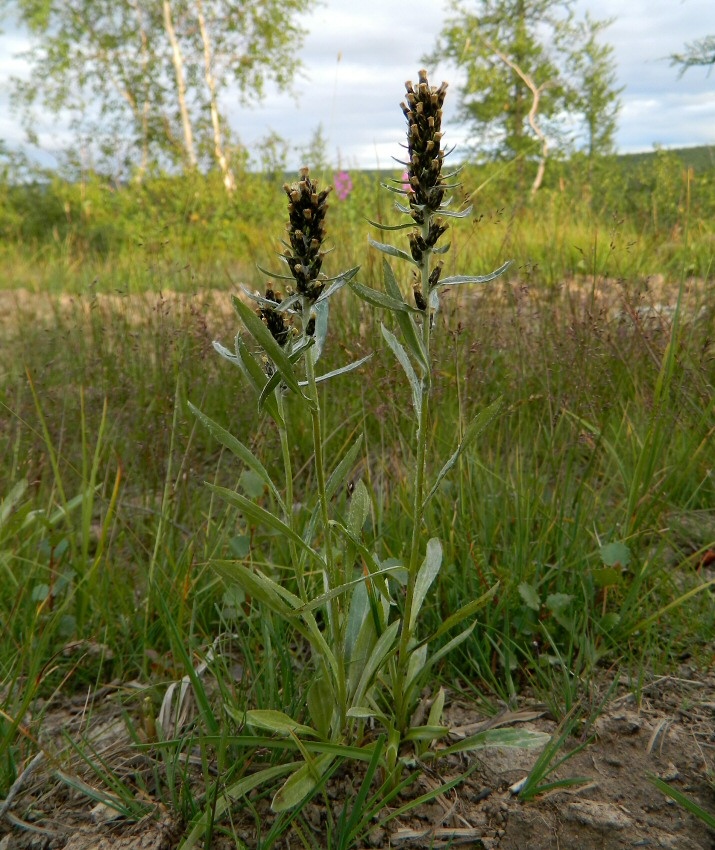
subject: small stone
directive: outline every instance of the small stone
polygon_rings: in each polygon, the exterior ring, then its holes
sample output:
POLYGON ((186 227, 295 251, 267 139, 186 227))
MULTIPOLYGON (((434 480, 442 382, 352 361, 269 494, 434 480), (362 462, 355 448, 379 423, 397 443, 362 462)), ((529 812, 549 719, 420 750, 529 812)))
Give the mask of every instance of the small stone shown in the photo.
POLYGON ((632 820, 622 810, 610 804, 585 800, 566 804, 563 811, 565 818, 595 829, 604 831, 609 830, 620 830, 632 825, 632 820))

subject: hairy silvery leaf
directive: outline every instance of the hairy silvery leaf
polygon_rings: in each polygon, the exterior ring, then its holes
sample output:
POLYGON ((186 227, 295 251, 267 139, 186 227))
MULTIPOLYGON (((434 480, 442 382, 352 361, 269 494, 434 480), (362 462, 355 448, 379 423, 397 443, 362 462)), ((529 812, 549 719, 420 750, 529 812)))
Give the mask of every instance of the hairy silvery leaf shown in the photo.
POLYGON ((408 628, 411 633, 414 629, 417 617, 429 589, 440 570, 442 561, 442 548, 439 539, 431 538, 428 542, 425 557, 418 571, 415 583, 412 606, 408 628))
POLYGON ((292 529, 278 517, 235 491, 218 485, 208 484, 207 486, 228 502, 241 510, 245 517, 256 524, 272 529, 291 541, 317 563, 321 568, 325 569, 325 563, 319 554, 314 550, 292 529))
POLYGON ((491 729, 473 735, 446 748, 437 750, 434 754, 428 753, 424 757, 441 757, 452 754, 491 747, 505 747, 525 749, 543 748, 550 739, 550 735, 546 733, 521 729, 491 729))
POLYGON ((370 288, 358 283, 350 283, 351 288, 356 295, 371 305, 383 308, 395 312, 419 312, 416 307, 412 307, 404 302, 400 294, 399 298, 391 297, 379 291, 370 288))
POLYGON ((378 670, 382 669, 389 655, 394 652, 394 644, 401 621, 396 619, 382 634, 377 641, 366 663, 355 691, 353 703, 357 705, 362 704, 365 695, 372 683, 374 677, 378 670))
POLYGON ((466 284, 480 284, 487 283, 492 281, 504 273, 511 265, 513 261, 509 260, 496 270, 489 274, 481 276, 465 276, 461 275, 448 277, 441 280, 437 283, 437 287, 454 286, 466 284))
POLYGON ((331 724, 335 705, 335 698, 327 678, 327 671, 316 675, 308 690, 307 697, 307 703, 310 716, 321 738, 326 739, 330 737, 331 724))
POLYGON ((402 367, 407 377, 410 384, 417 421, 420 421, 422 410, 422 388, 420 380, 417 376, 406 352, 402 345, 392 333, 382 324, 381 329, 383 336, 402 367))
MULTIPOLYGON (((423 343, 414 320, 412 312, 420 312, 416 307, 408 311, 400 310, 395 313, 395 318, 401 330, 404 344, 415 359, 423 376, 429 374, 429 366, 423 343)), ((383 257, 383 280, 386 292, 390 297, 405 304, 402 294, 391 267, 387 259, 383 257)))
POLYGON ((364 525, 370 511, 370 497, 367 488, 361 479, 355 484, 348 509, 347 526, 351 533, 358 538, 361 535, 364 525))
POLYGON ((413 265, 418 266, 419 265, 410 254, 389 244, 381 243, 371 239, 368 240, 370 245, 383 253, 403 259, 413 265))

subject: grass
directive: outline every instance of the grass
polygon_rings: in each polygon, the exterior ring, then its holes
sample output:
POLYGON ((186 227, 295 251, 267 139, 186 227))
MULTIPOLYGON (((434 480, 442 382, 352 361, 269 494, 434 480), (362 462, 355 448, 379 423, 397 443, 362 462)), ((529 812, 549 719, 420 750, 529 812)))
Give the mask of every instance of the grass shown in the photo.
MULTIPOLYGON (((154 789, 183 814, 194 842, 209 842, 213 829, 226 830, 229 807, 211 773, 215 759, 227 766, 222 785, 243 791, 241 767, 257 750, 220 706, 279 707, 292 716, 299 714, 310 679, 301 644, 281 620, 257 610, 250 598, 221 583, 209 563, 218 558, 246 558, 249 538, 256 556, 280 572, 289 560, 284 544, 216 499, 204 481, 261 497, 261 486, 189 415, 188 400, 244 441, 271 471, 280 461, 280 445, 235 371, 213 354, 211 339, 233 339, 224 258, 209 260, 205 244, 189 270, 193 238, 173 234, 154 265, 141 245, 98 259, 61 244, 43 251, 21 242, 2 256, 10 279, 38 294, 14 294, 14 321, 0 320, 0 620, 0 798, 5 795, 37 751, 45 709, 59 695, 135 678, 150 684, 148 716, 159 717, 166 684, 188 675, 199 698, 199 717, 160 746, 154 789), (200 777, 192 776, 178 755, 198 746, 200 777), (227 636, 221 652, 208 653, 218 633, 227 636)), ((458 691, 508 700, 529 688, 564 719, 582 699, 593 671, 614 664, 631 673, 668 670, 683 652, 700 659, 715 625, 699 570, 705 554, 715 548, 715 528, 708 517, 715 499, 712 237, 701 220, 688 239, 651 256, 652 238, 638 242, 634 221, 568 220, 561 199, 551 194, 550 209, 476 220, 453 233, 454 270, 488 270, 509 254, 518 262, 511 279, 461 299, 448 297, 435 345, 436 375, 427 445, 435 472, 454 449, 451 436, 491 400, 503 395, 506 408, 444 478, 427 516, 444 544, 444 567, 424 616, 428 633, 465 602, 500 584, 472 634, 437 670, 439 681, 458 691), (673 320, 637 311, 651 300, 675 304, 680 295, 681 309, 673 320), (649 293, 642 278, 668 269, 674 285, 649 293), (694 261, 700 280, 687 280, 694 261)), ((378 349, 370 364, 340 380, 340 406, 321 399, 326 452, 336 458, 362 430, 365 448, 354 470, 370 490, 369 532, 387 557, 399 557, 409 536, 409 393, 380 345, 375 316, 349 293, 340 293, 333 309, 326 369, 378 349)), ((365 250, 366 227, 338 203, 330 232, 338 250, 331 269, 363 262, 365 282, 377 285, 379 263, 365 250)), ((347 846, 368 827, 359 805, 378 806, 367 784, 355 786, 355 803, 331 823, 337 846, 347 846)), ((224 255, 231 275, 259 285, 250 261, 268 253, 266 239, 247 228, 244 246, 224 255)), ((314 489, 309 426, 292 431, 297 503, 314 489)), ((300 829, 300 815, 277 821, 261 846, 274 846, 283 830, 300 829)), ((106 796, 128 788, 95 778, 106 796)))

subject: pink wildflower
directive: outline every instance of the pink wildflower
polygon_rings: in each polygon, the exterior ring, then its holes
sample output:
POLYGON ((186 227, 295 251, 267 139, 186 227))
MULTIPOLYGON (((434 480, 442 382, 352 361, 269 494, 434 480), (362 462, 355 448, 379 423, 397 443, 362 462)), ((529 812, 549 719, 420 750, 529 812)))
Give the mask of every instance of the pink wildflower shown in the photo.
POLYGON ((334 175, 334 185, 337 197, 342 201, 347 200, 353 189, 353 184, 350 175, 347 171, 341 170, 334 175))

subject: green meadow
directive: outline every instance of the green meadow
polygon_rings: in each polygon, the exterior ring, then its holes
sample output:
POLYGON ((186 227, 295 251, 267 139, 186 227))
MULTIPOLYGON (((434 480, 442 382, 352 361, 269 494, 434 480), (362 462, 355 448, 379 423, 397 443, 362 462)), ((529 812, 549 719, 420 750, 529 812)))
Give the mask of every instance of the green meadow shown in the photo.
MULTIPOLYGON (((215 567, 232 561, 263 572, 298 594, 291 551, 282 535, 218 494, 222 487, 267 508, 271 499, 264 480, 192 413, 189 402, 246 446, 273 479, 281 479, 286 448, 293 470, 291 517, 309 513, 317 490, 314 423, 290 392, 281 399, 290 428, 287 446, 241 373, 212 347, 215 339, 231 350, 241 323, 230 302, 241 285, 263 292, 285 236, 285 176, 246 172, 229 198, 217 176, 151 177, 140 185, 116 186, 97 177, 72 186, 55 178, 30 184, 0 183, 0 800, 43 745, 45 716, 57 699, 109 689, 119 692, 135 745, 154 759, 152 770, 133 777, 115 770, 80 742, 97 797, 137 821, 159 802, 177 815, 191 841, 210 846, 212 831, 233 836, 217 790, 244 781, 251 760, 279 773, 286 754, 244 734, 246 711, 273 710, 306 724, 306 696, 315 674, 304 634, 215 567), (186 677, 195 696, 192 724, 159 731, 168 687, 186 677)), ((424 526, 441 541, 443 562, 419 615, 422 634, 439 634, 440 624, 471 600, 490 594, 469 634, 431 668, 432 686, 493 711, 529 695, 546 704, 557 721, 591 709, 593 684, 621 677, 636 687, 651 674, 672 672, 685 659, 703 669, 713 662, 715 534, 715 154, 711 148, 612 159, 592 165, 577 158, 548 164, 546 183, 533 199, 516 191, 513 169, 465 165, 455 201, 474 204, 470 216, 449 222, 443 275, 484 275, 512 259, 510 270, 491 283, 448 290, 432 329, 433 378, 425 440, 427 474, 435 478, 478 413, 501 398, 499 410, 457 458, 425 508, 424 526)), ((325 462, 330 470, 362 439, 327 507, 333 517, 347 516, 358 481, 368 494, 362 540, 387 564, 404 559, 412 533, 413 397, 379 326, 398 332, 395 316, 358 298, 348 284, 331 299, 329 332, 320 364, 324 372, 373 353, 362 367, 317 386, 325 462)), ((345 200, 330 196, 324 271, 331 276, 359 265, 355 282, 383 292, 382 256, 368 238, 407 248, 404 232, 382 234, 369 222, 398 225, 393 196, 379 185, 395 173, 352 172, 353 191, 345 200)), ((365 824, 349 822, 333 845, 349 847, 365 824)), ((407 300, 412 278, 396 261, 393 272, 407 300)), ((292 819, 279 820, 262 847, 291 830, 292 819)), ((333 174, 312 175, 324 186, 333 174)))

